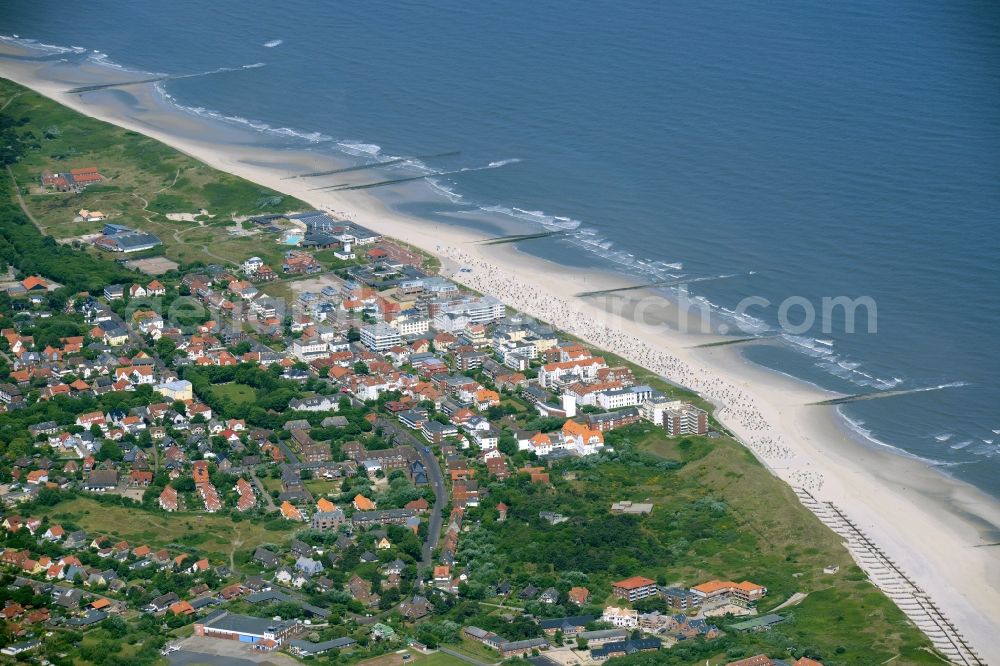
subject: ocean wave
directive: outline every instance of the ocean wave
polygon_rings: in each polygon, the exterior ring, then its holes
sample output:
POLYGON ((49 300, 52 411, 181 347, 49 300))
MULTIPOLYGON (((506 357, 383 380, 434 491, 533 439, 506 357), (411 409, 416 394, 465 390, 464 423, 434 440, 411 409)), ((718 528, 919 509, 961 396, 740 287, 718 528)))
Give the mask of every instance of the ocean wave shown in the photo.
POLYGON ((247 64, 236 67, 228 66, 219 67, 215 69, 205 71, 186 74, 174 75, 166 75, 170 79, 180 79, 195 78, 223 73, 236 72, 255 69, 265 67, 266 63, 260 62, 247 64))
MULTIPOLYGON (((484 213, 500 215, 540 225, 544 230, 570 232, 559 236, 557 241, 567 243, 599 256, 604 261, 618 266, 625 272, 652 280, 674 279, 680 277, 673 272, 683 269, 683 264, 679 262, 670 263, 646 258, 638 258, 631 253, 614 249, 614 241, 602 235, 595 229, 583 226, 583 222, 568 216, 554 215, 541 210, 533 210, 499 204, 483 205, 474 210, 458 211, 470 214, 484 213)), ((486 167, 478 168, 496 168, 520 161, 517 157, 512 159, 492 162, 486 167)), ((449 198, 460 196, 452 190, 448 189, 449 198)))
POLYGON ((437 175, 446 175, 463 173, 487 170, 500 168, 507 165, 521 162, 521 158, 511 158, 492 162, 491 162, 484 166, 472 167, 465 167, 455 170, 441 172, 437 175))
MULTIPOLYGON (((622 250, 616 250, 613 241, 602 236, 597 236, 589 242, 591 248, 601 259, 616 264, 626 273, 640 279, 655 282, 680 279, 685 276, 673 272, 669 269, 664 268, 662 262, 658 263, 622 250)), ((571 243, 576 242, 577 238, 571 237, 566 240, 571 243)))
POLYGON ((518 163, 524 161, 520 158, 510 158, 508 159, 491 162, 488 164, 487 168, 497 168, 511 164, 518 163))
POLYGON ((98 50, 94 50, 87 56, 87 60, 95 64, 103 67, 125 72, 166 76, 165 74, 153 72, 145 72, 124 66, 112 60, 108 54, 98 50))
POLYGON ((388 167, 391 169, 397 169, 406 172, 416 171, 416 172, 430 176, 436 175, 439 171, 418 159, 413 159, 388 167))
POLYGON ((934 439, 940 442, 946 442, 950 440, 954 435, 953 433, 944 433, 935 436, 934 439))
MULTIPOLYGON (((453 203, 457 203, 463 200, 463 196, 446 185, 442 184, 439 180, 432 178, 427 178, 426 181, 430 187, 442 196, 443 196, 453 203)), ((468 212, 480 212, 477 210, 475 211, 465 211, 468 212)))
POLYGON ((84 47, 76 46, 64 46, 49 44, 30 38, 25 38, 15 34, 9 35, 0 35, 0 41, 16 46, 30 50, 40 51, 48 55, 54 55, 72 53, 85 53, 88 49, 84 47))
POLYGON ((997 448, 990 444, 980 444, 968 449, 970 453, 978 456, 991 458, 999 454, 1000 452, 997 448))
POLYGON ((283 39, 276 39, 264 43, 263 46, 266 48, 275 48, 283 43, 283 39))
POLYGON ((39 51, 46 55, 53 55, 74 54, 80 56, 87 53, 86 60, 97 65, 121 71, 145 75, 166 76, 166 74, 155 72, 150 72, 122 65, 112 60, 108 54, 96 49, 92 50, 87 47, 76 45, 58 45, 41 42, 35 39, 22 37, 16 34, 10 35, 0 35, 0 41, 22 48, 33 51, 39 51))
MULTIPOLYGON (((581 223, 577 220, 562 216, 549 215, 542 211, 531 211, 515 207, 509 207, 500 205, 480 206, 481 211, 499 214, 525 221, 536 223, 549 230, 573 230, 579 227, 581 223)), ((499 164, 497 161, 490 164, 499 164)))
POLYGON ((383 167, 387 171, 414 171, 420 174, 434 175, 439 174, 438 170, 431 167, 417 157, 407 158, 402 156, 385 153, 380 145, 358 140, 337 140, 334 145, 338 153, 354 157, 359 157, 374 161, 385 162, 403 160, 383 167))
POLYGON ((356 141, 345 140, 336 142, 337 147, 346 154, 357 156, 365 156, 373 158, 380 156, 382 149, 380 145, 356 141))
POLYGON ((826 359, 837 364, 836 355, 831 349, 830 346, 824 345, 818 340, 812 337, 783 333, 780 337, 781 339, 797 348, 802 352, 808 355, 818 358, 826 359))
POLYGON ((846 415, 839 406, 836 411, 852 431, 870 443, 889 450, 898 455, 919 461, 925 464, 937 467, 951 467, 963 464, 959 461, 952 461, 930 458, 918 455, 899 447, 888 443, 875 437, 872 430, 866 427, 864 421, 857 419, 853 419, 846 415))
POLYGON ((334 141, 331 137, 320 132, 307 132, 285 127, 274 127, 262 121, 256 121, 240 116, 228 115, 199 106, 190 106, 181 104, 171 95, 165 89, 161 84, 157 83, 155 87, 162 97, 176 108, 187 113, 214 120, 246 127, 262 133, 305 141, 312 144, 334 141))
POLYGON ((866 371, 860 361, 844 358, 833 351, 832 347, 817 339, 805 336, 799 336, 783 333, 778 337, 783 341, 790 344, 792 348, 799 352, 816 359, 816 366, 834 376, 849 382, 859 387, 886 390, 892 389, 903 383, 904 379, 898 377, 884 378, 866 371))
MULTIPOLYGON (((714 302, 702 295, 687 295, 688 300, 700 309, 716 316, 724 323, 733 324, 742 332, 748 335, 761 335, 771 331, 772 327, 766 322, 745 312, 738 312, 714 302)), ((720 279, 730 276, 718 275, 709 279, 720 279)), ((700 280, 692 279, 692 283, 700 280)))

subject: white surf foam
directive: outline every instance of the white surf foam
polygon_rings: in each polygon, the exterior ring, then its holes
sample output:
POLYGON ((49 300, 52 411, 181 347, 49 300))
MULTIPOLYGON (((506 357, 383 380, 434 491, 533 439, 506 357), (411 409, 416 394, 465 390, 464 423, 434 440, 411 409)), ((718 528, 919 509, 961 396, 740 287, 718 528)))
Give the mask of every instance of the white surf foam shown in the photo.
POLYGON ((542 211, 532 211, 519 208, 496 205, 479 207, 486 212, 500 214, 513 218, 538 224, 549 230, 574 230, 580 226, 580 222, 564 216, 549 215, 542 211))
POLYGON ((0 35, 0 41, 8 43, 29 50, 38 51, 46 55, 53 55, 69 53, 79 53, 86 52, 87 48, 72 46, 63 46, 44 43, 35 39, 22 37, 16 34, 0 35))
POLYGON ((875 437, 871 429, 867 428, 864 421, 852 419, 846 415, 840 407, 837 407, 837 412, 844 420, 850 429, 867 441, 878 446, 892 451, 892 452, 905 457, 917 460, 926 464, 938 467, 950 467, 962 464, 961 462, 936 459, 926 457, 918 455, 901 448, 888 443, 875 437))
POLYGON ((381 146, 374 144, 351 140, 342 140, 335 143, 341 151, 347 154, 355 156, 378 157, 381 153, 381 146))
POLYGON ((172 95, 168 93, 160 81, 155 87, 162 97, 176 108, 187 113, 201 117, 249 128, 259 132, 299 140, 303 140, 309 143, 314 144, 332 141, 332 137, 319 132, 308 132, 286 127, 275 127, 262 121, 258 121, 235 115, 228 115, 199 106, 192 106, 180 104, 172 95))
MULTIPOLYGON (((463 200, 463 196, 452 189, 437 179, 431 178, 426 179, 429 186, 437 193, 442 196, 443 196, 453 203, 457 203, 463 200)), ((472 212, 479 212, 477 211, 469 211, 472 212)))

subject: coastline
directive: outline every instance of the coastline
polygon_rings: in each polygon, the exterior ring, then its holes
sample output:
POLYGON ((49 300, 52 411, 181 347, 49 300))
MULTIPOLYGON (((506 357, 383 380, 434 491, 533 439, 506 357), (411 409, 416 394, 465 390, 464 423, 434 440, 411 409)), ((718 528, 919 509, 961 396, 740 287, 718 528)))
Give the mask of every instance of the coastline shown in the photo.
POLYGON ((130 87, 142 104, 129 114, 113 105, 65 94, 62 82, 40 78, 39 72, 51 63, 0 61, 0 74, 87 115, 149 135, 212 166, 348 216, 360 223, 441 256, 446 273, 473 288, 500 297, 508 304, 655 371, 674 382, 691 388, 716 404, 718 417, 779 479, 841 509, 911 577, 960 629, 985 660, 1000 662, 1000 650, 992 638, 1000 622, 991 619, 991 611, 1000 610, 1000 558, 996 549, 976 547, 994 542, 1000 521, 1000 503, 977 489, 946 476, 916 460, 858 441, 832 407, 811 407, 807 405, 831 395, 743 360, 735 347, 689 348, 702 340, 661 327, 650 328, 610 310, 649 294, 615 300, 616 307, 578 299, 573 295, 590 283, 608 287, 625 283, 625 279, 598 272, 566 269, 530 256, 509 245, 485 246, 471 244, 482 236, 454 225, 437 225, 393 211, 376 198, 363 192, 312 192, 303 181, 280 179, 297 169, 330 162, 323 156, 262 150, 251 145, 184 138, 177 130, 200 122, 195 118, 169 117, 149 103, 155 95, 152 85, 130 87), (459 264, 473 269, 468 273, 457 273, 459 264))

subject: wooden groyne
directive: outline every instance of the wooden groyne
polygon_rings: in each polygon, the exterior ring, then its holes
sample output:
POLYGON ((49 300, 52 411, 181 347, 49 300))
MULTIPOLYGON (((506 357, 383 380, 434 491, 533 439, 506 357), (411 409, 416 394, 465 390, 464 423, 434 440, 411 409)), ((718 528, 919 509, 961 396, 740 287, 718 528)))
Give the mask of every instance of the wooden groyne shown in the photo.
POLYGON ((847 549, 872 582, 890 598, 930 639, 935 648, 954 663, 963 666, 986 666, 986 662, 978 655, 959 630, 934 602, 882 549, 833 503, 819 500, 805 489, 792 487, 801 503, 837 534, 844 538, 847 549))

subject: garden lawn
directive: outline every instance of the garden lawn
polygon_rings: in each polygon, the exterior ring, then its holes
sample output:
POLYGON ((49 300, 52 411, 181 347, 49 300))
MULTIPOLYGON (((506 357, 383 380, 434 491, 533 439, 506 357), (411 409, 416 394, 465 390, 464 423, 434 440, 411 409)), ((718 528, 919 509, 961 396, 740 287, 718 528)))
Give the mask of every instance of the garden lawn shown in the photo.
POLYGON ((210 388, 213 396, 219 399, 225 399, 237 403, 251 403, 255 401, 257 397, 257 391, 252 387, 244 384, 234 383, 214 385, 210 388))

